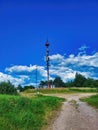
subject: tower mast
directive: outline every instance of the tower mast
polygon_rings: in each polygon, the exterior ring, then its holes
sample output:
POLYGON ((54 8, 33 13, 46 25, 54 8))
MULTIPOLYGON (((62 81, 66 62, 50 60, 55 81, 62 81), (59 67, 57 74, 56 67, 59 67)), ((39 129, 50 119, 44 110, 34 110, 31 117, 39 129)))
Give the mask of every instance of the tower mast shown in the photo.
POLYGON ((49 65, 50 67, 49 62, 50 62, 49 55, 49 49, 50 43, 49 45, 48 39, 45 44, 46 48, 46 61, 47 73, 47 87, 50 88, 49 75, 49 65))

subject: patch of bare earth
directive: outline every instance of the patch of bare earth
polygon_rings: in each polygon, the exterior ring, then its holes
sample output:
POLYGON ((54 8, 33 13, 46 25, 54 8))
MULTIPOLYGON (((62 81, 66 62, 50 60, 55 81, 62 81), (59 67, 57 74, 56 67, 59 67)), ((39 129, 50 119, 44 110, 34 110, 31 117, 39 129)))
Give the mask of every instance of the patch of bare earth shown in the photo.
POLYGON ((93 107, 89 106, 85 103, 80 101, 79 98, 89 96, 93 94, 86 94, 88 93, 84 94, 56 94, 51 96, 56 96, 66 98, 67 100, 68 101, 63 103, 61 111, 60 110, 59 114, 49 127, 49 128, 46 129, 49 130, 98 130, 98 110, 94 109, 93 107))

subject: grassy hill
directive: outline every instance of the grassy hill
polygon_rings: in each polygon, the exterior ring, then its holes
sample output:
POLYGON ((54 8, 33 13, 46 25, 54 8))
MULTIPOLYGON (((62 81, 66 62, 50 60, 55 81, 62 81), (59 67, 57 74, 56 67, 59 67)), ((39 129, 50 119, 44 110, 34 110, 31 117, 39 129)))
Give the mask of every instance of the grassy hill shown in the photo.
POLYGON ((51 118, 52 112, 58 109, 61 105, 61 103, 64 99, 59 98, 55 97, 42 96, 32 97, 34 98, 29 98, 18 96, 12 96, 4 95, 0 95, 0 130, 40 130, 45 126, 47 125, 49 117, 50 118, 51 118))
MULTIPOLYGON (((43 94, 47 94, 58 93, 66 93, 64 94, 68 93, 66 94, 70 93, 79 92, 84 92, 82 93, 87 92, 88 93, 89 92, 93 93, 91 92, 97 92, 97 89, 95 88, 79 87, 80 88, 76 87, 73 87, 69 88, 50 88, 52 89, 48 88, 42 89, 40 88, 36 90, 41 93, 43 94)), ((28 94, 33 93, 37 92, 36 91, 35 89, 28 89, 23 92, 24 93, 30 93, 28 94)))
POLYGON ((95 95, 87 98, 83 98, 79 100, 86 102, 90 105, 98 109, 98 95, 95 95))

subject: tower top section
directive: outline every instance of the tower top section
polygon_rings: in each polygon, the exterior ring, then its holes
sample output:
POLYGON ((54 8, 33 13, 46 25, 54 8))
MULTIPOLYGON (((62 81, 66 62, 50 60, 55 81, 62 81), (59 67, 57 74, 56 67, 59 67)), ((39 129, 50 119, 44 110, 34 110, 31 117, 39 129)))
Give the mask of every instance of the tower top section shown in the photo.
POLYGON ((49 47, 50 43, 49 45, 48 39, 45 44, 46 47, 49 47))

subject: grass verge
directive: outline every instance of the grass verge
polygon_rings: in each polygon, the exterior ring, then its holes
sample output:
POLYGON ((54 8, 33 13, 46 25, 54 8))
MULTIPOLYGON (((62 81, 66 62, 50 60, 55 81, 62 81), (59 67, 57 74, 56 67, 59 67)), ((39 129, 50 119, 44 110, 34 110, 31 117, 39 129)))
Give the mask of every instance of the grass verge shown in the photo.
POLYGON ((90 93, 94 93, 92 92, 96 93, 97 91, 97 89, 95 88, 85 88, 81 87, 79 88, 73 87, 69 89, 71 90, 69 91, 73 92, 77 92, 90 93))
POLYGON ((81 98, 80 100, 84 102, 86 102, 90 105, 98 109, 98 95, 96 95, 86 98, 81 98))
MULTIPOLYGON (((66 93, 64 94, 68 93, 71 94, 69 93, 74 93, 81 92, 79 93, 84 92, 82 93, 86 92, 84 93, 88 92, 86 93, 91 92, 92 93, 93 92, 97 92, 96 88, 79 88, 74 87, 70 88, 53 88, 49 89, 51 88, 41 89, 36 90, 43 94, 51 94, 62 93, 66 93)), ((24 93, 34 93, 37 91, 33 89, 29 89, 23 92, 24 93)))
POLYGON ((58 109, 61 105, 61 102, 65 99, 55 97, 45 96, 40 96, 33 98, 29 98, 18 96, 12 96, 4 95, 0 95, 0 130, 33 130, 42 130, 43 127, 47 125, 48 120, 50 117, 52 112, 58 109))

